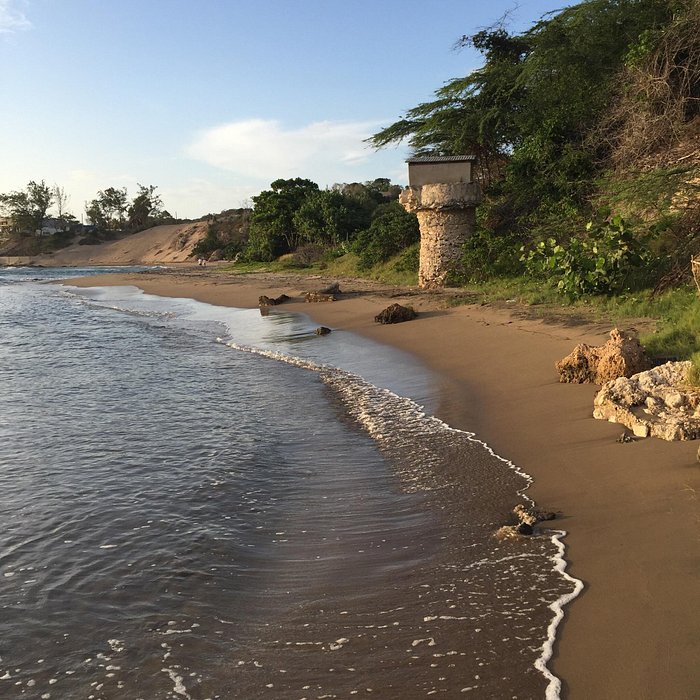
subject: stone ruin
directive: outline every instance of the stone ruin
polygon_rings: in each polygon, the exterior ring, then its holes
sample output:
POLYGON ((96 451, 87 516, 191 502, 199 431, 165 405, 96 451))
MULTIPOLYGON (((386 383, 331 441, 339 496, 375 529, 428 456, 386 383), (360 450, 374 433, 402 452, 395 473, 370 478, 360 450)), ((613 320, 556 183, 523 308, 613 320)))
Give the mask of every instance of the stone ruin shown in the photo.
POLYGON ((429 289, 444 287, 449 274, 460 267, 463 244, 475 230, 476 220, 476 207, 481 201, 481 188, 472 179, 472 166, 475 156, 450 156, 408 159, 409 185, 400 195, 400 202, 407 211, 416 213, 419 222, 421 238, 418 283, 421 288, 429 289))

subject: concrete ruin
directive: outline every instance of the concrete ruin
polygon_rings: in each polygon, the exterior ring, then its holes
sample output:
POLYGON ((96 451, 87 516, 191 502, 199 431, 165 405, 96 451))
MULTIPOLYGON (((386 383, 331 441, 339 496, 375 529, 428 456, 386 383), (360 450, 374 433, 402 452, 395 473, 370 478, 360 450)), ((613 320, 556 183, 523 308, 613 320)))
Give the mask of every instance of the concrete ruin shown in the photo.
POLYGON ((407 211, 416 213, 419 221, 421 240, 418 284, 425 289, 444 287, 449 274, 458 270, 460 264, 462 247, 464 243, 474 231, 476 222, 476 207, 481 201, 481 188, 473 181, 472 168, 476 156, 417 157, 408 160, 409 184, 400 195, 400 202, 407 211))

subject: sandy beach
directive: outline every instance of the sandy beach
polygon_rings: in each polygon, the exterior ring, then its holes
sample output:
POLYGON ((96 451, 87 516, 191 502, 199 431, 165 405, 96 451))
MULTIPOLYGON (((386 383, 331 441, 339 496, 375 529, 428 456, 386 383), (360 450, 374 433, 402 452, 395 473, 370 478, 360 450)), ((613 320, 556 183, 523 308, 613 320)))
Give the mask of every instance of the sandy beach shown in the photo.
POLYGON ((342 294, 336 303, 304 304, 301 292, 322 288, 331 280, 290 275, 230 276, 196 268, 190 271, 108 275, 69 281, 79 286, 134 285, 154 295, 193 298, 220 306, 257 307, 259 295, 293 297, 281 309, 308 314, 320 325, 356 332, 415 354, 441 377, 443 397, 438 416, 456 428, 473 431, 499 454, 513 461, 535 479, 530 494, 540 506, 563 513, 556 525, 566 530, 568 572, 584 582, 585 590, 566 610, 565 622, 560 626, 551 670, 563 680, 563 697, 578 699, 700 698, 700 577, 698 537, 700 473, 695 442, 668 443, 650 438, 627 444, 616 443, 623 427, 592 419, 594 385, 559 385, 553 364, 580 342, 604 343, 612 326, 536 319, 515 308, 498 308, 473 304, 451 307, 448 292, 429 295, 414 289, 394 288, 363 280, 340 280, 342 294), (420 317, 410 323, 382 326, 373 322, 374 315, 393 302, 413 305, 420 317))

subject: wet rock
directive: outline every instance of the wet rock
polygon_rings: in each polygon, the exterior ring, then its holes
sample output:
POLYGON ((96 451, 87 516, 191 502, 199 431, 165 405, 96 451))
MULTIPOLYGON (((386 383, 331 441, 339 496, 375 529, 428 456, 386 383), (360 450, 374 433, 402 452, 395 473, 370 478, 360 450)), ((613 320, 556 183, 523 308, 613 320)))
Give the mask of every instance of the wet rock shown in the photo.
POLYGON ((651 368, 651 363, 639 341, 634 335, 615 329, 610 333, 610 339, 603 346, 592 346, 585 344, 578 344, 571 354, 556 363, 556 368, 559 375, 559 381, 565 383, 590 383, 601 384, 619 377, 628 377, 651 368))
POLYGON ((670 441, 696 439, 700 437, 700 388, 687 385, 686 380, 691 363, 687 361, 667 363, 628 378, 622 377, 605 383, 594 399, 593 417, 626 426, 637 437, 653 436, 670 441))
POLYGON ((403 322, 411 320, 417 317, 417 312, 410 306, 405 307, 399 304, 395 303, 386 308, 374 318, 375 322, 383 324, 390 324, 403 322))
POLYGON ((315 292, 307 292, 304 296, 306 303, 328 302, 336 301, 335 295, 331 293, 319 292, 315 292))
POLYGON ((331 333, 331 329, 327 327, 322 326, 315 329, 315 334, 320 336, 329 334, 331 333))
POLYGON ((281 295, 275 298, 271 298, 265 295, 259 296, 259 306, 270 306, 282 304, 291 298, 285 294, 281 294, 281 295))
POLYGON ((495 534, 496 539, 516 539, 523 536, 530 536, 535 533, 534 526, 539 522, 556 519, 557 513, 533 507, 528 507, 522 504, 518 504, 512 509, 518 520, 518 523, 514 525, 506 525, 501 527, 495 534))

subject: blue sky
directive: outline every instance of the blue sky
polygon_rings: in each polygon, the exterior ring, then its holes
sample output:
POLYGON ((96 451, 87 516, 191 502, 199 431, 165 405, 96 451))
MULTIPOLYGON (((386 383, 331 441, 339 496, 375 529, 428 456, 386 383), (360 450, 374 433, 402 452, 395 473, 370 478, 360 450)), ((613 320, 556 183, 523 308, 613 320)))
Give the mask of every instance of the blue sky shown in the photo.
POLYGON ((278 177, 308 177, 323 186, 386 177, 404 185, 406 147, 373 151, 362 140, 432 95, 443 83, 477 68, 481 59, 475 51, 452 48, 460 37, 492 24, 509 11, 508 27, 515 32, 529 26, 544 14, 573 3, 535 0, 347 0, 0 0, 0 193, 23 188, 32 179, 62 186, 70 196, 69 210, 80 219, 86 202, 107 186, 126 187, 135 194, 136 183, 156 185, 167 209, 181 217, 194 217, 242 205, 278 177))

